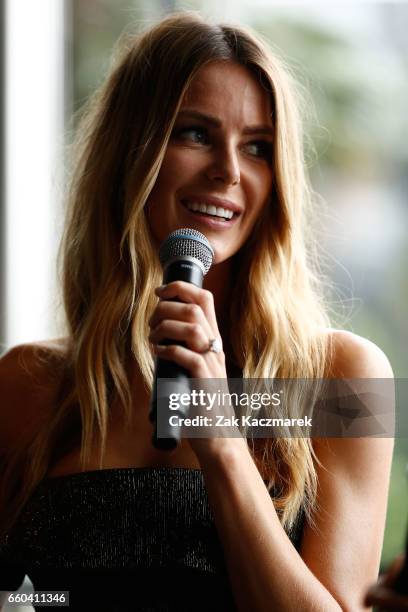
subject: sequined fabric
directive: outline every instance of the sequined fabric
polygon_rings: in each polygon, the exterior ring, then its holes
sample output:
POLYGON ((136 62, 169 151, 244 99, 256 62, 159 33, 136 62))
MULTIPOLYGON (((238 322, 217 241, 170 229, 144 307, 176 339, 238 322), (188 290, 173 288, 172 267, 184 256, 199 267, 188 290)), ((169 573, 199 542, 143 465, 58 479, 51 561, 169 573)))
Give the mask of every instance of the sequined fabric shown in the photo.
POLYGON ((63 588, 70 591, 70 610, 126 611, 193 610, 209 609, 226 611, 235 609, 223 555, 204 483, 202 472, 197 468, 121 468, 86 472, 43 480, 26 505, 6 543, 0 551, 0 581, 9 580, 9 585, 1 584, 0 590, 16 590, 27 573, 36 591, 63 588))

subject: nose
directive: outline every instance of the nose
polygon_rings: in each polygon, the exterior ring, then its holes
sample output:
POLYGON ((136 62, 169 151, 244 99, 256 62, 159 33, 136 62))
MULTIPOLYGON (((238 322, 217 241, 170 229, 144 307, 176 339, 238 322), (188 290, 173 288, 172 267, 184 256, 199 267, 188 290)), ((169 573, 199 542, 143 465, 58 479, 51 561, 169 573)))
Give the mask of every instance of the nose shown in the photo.
POLYGON ((207 171, 208 178, 212 181, 221 181, 227 185, 235 185, 240 183, 240 167, 236 152, 232 146, 227 149, 220 150, 207 171))

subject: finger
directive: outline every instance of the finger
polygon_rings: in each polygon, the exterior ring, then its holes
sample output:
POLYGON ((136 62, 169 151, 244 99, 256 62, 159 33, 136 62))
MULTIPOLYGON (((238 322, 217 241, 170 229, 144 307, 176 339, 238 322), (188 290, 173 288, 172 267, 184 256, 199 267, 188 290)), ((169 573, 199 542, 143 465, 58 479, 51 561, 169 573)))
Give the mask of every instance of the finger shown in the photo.
POLYGON ((189 323, 199 323, 208 334, 212 332, 203 311, 199 305, 194 303, 175 302, 175 301, 164 300, 159 302, 152 316, 149 321, 149 325, 153 330, 163 319, 168 319, 182 321, 189 323))
POLYGON ((215 313, 213 294, 209 291, 198 287, 190 283, 182 281, 175 281, 160 287, 155 290, 156 294, 162 299, 168 299, 177 298, 186 303, 193 303, 197 304, 201 307, 214 335, 218 337, 219 333, 215 313))
POLYGON ((205 360, 202 355, 187 348, 177 345, 169 345, 165 346, 161 345, 154 345, 153 349, 159 358, 175 362, 190 372, 192 378, 209 378, 209 372, 205 360))
POLYGON ((197 323, 187 323, 180 321, 169 320, 165 319, 160 322, 151 332, 149 336, 149 341, 154 344, 158 344, 164 340, 176 340, 185 342, 188 348, 199 353, 202 353, 206 351, 208 347, 208 337, 204 332, 201 325, 197 323))

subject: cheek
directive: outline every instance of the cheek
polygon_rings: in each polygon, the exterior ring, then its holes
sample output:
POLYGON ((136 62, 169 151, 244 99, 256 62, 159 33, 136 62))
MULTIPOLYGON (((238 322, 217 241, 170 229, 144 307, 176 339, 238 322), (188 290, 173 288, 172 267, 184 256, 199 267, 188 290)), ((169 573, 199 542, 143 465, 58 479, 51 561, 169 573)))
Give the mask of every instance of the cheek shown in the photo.
POLYGON ((148 208, 151 210, 155 210, 159 204, 163 202, 165 198, 178 188, 178 178, 181 174, 175 169, 180 168, 180 163, 176 156, 171 154, 168 150, 164 158, 157 178, 148 200, 148 208))
POLYGON ((262 213, 262 212, 271 200, 273 186, 272 173, 270 169, 258 173, 252 183, 252 193, 250 194, 251 210, 251 221, 255 221, 262 213))
POLYGON ((193 153, 195 151, 179 148, 175 148, 169 147, 162 164, 155 187, 173 191, 181 187, 200 170, 201 166, 199 157, 193 153))
POLYGON ((160 171, 150 195, 150 200, 154 201, 158 196, 162 197, 163 193, 167 193, 172 183, 172 175, 174 181, 174 175, 168 167, 162 165, 160 171))

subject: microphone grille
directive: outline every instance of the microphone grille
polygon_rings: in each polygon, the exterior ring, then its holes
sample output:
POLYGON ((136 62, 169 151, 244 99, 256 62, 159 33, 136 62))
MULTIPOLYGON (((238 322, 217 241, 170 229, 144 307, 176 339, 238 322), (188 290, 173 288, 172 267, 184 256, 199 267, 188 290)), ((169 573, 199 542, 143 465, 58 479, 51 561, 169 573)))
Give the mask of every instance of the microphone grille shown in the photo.
POLYGON ((175 257, 189 256, 197 259, 202 265, 204 269, 204 276, 208 272, 212 264, 214 252, 207 238, 199 231, 189 228, 181 228, 169 234, 160 247, 159 256, 161 263, 163 267, 175 257))

